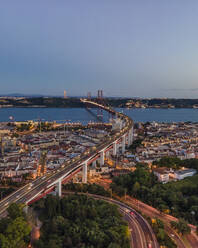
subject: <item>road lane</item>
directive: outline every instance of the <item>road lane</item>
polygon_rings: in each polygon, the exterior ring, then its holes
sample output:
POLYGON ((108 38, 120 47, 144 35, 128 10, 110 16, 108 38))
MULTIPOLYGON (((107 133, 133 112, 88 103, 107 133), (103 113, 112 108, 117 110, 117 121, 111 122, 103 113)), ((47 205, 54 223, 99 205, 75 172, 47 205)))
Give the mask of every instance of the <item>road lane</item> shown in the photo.
POLYGON ((139 228, 138 224, 135 220, 131 218, 130 214, 125 212, 125 209, 121 207, 119 207, 119 208, 123 215, 125 220, 128 222, 129 229, 132 231, 130 231, 131 239, 131 246, 132 248, 135 247, 145 248, 145 244, 143 240, 144 238, 144 234, 143 234, 141 229, 139 228))
POLYGON ((181 238, 172 228, 167 225, 165 225, 165 230, 169 235, 171 239, 173 239, 178 248, 186 248, 186 246, 181 238))
MULTIPOLYGON (((169 223, 169 219, 166 219, 166 215, 162 215, 158 210, 153 208, 153 207, 146 205, 148 204, 143 203, 140 201, 139 200, 137 201, 132 198, 127 196, 127 204, 131 205, 133 207, 137 208, 143 213, 148 216, 152 218, 157 218, 161 219, 164 223, 165 227, 165 231, 166 230, 168 235, 174 240, 178 248, 186 248, 186 246, 183 241, 181 236, 180 236, 170 227, 169 223), (174 236, 170 235, 173 234, 174 234, 174 236)), ((192 236, 192 233, 189 238, 189 236, 188 235, 187 239, 192 248, 197 247, 198 247, 198 242, 195 237, 194 239, 192 236)))
MULTIPOLYGON (((159 245, 156 238, 154 233, 152 229, 148 223, 139 213, 129 206, 125 204, 124 203, 113 199, 98 195, 86 193, 77 193, 87 195, 96 199, 103 200, 116 205, 130 215, 129 217, 133 224, 133 228, 136 227, 136 235, 138 242, 138 248, 140 247, 140 243, 143 248, 148 248, 149 244, 153 245, 152 246, 152 248, 159 248, 159 245), (132 217, 130 214, 132 211, 134 214, 132 217), (128 210, 127 212, 125 211, 128 210)), ((74 192, 64 191, 63 190, 63 195, 74 194, 74 192)), ((136 246, 133 247, 136 248, 136 246)))

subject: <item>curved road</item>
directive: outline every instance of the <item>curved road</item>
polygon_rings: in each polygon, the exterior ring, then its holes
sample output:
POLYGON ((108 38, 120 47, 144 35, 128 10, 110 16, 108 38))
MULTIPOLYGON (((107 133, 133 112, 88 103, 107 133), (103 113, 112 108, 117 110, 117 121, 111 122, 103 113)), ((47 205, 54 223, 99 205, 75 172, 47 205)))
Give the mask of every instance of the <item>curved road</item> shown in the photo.
MULTIPOLYGON (((131 222, 132 220, 132 230, 134 230, 134 227, 139 228, 139 240, 141 240, 141 243, 139 241, 137 246, 134 245, 133 247, 137 247, 139 248, 140 246, 140 244, 142 245, 141 247, 144 248, 148 248, 150 243, 152 248, 159 248, 159 246, 154 233, 151 227, 145 219, 136 211, 134 209, 123 203, 113 199, 109 199, 104 197, 96 196, 99 198, 109 202, 113 203, 117 205, 121 208, 124 208, 125 210, 129 210, 130 213, 128 214, 130 217, 131 222), (130 214, 132 211, 133 215, 130 214), (141 237, 142 234, 142 239, 141 237)), ((137 234, 137 230, 135 233, 137 234)), ((132 235, 133 237, 133 234, 132 235)))
MULTIPOLYGON (((159 248, 159 246, 154 233, 151 227, 148 223, 139 213, 129 206, 119 201, 109 198, 103 196, 85 193, 78 192, 78 194, 82 194, 87 195, 96 199, 103 200, 110 203, 117 205, 124 216, 124 218, 129 224, 129 228, 131 232, 131 247, 136 248, 148 248, 150 244, 152 248, 159 248)), ((70 194, 74 194, 74 192, 64 191, 63 194, 66 195, 70 194)))
POLYGON ((183 240, 183 237, 179 235, 171 228, 169 223, 173 220, 176 221, 178 220, 174 217, 169 215, 163 215, 156 209, 138 200, 131 197, 127 196, 126 203, 135 208, 139 210, 144 214, 152 218, 157 218, 161 219, 164 223, 165 225, 165 229, 168 235, 174 240, 177 245, 178 248, 183 248, 190 247, 195 248, 193 247, 198 247, 198 240, 195 235, 193 231, 191 231, 191 234, 187 235, 186 234, 186 239, 189 245, 189 246, 186 245, 183 240))

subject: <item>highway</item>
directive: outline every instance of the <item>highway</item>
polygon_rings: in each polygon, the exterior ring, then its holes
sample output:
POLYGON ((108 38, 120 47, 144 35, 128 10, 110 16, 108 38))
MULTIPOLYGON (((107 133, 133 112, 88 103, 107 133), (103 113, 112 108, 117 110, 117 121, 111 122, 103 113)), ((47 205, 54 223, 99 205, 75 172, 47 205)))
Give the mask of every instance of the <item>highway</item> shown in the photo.
POLYGON ((138 201, 128 196, 126 198, 126 203, 135 208, 139 210, 144 214, 152 218, 157 218, 161 219, 164 223, 166 232, 175 242, 178 248, 193 247, 191 248, 198 247, 198 241, 192 229, 191 234, 187 235, 186 234, 186 239, 189 245, 187 247, 183 240, 182 236, 178 235, 178 234, 170 225, 170 221, 177 221, 177 219, 175 217, 168 215, 160 213, 158 210, 140 201, 138 201))
POLYGON ((129 117, 110 108, 94 102, 89 101, 85 99, 82 99, 83 102, 87 102, 97 107, 100 107, 109 112, 116 115, 124 120, 125 124, 124 128, 110 137, 107 137, 105 141, 97 146, 95 150, 91 149, 83 154, 82 156, 74 161, 72 161, 67 164, 62 168, 49 174, 39 178, 35 180, 9 195, 0 202, 0 216, 5 216, 6 210, 10 204, 14 202, 19 203, 23 203, 28 204, 32 200, 47 190, 55 187, 56 182, 60 179, 64 179, 70 176, 79 171, 82 167, 84 162, 93 160, 97 156, 105 149, 109 148, 113 143, 118 141, 123 135, 128 133, 133 126, 133 121, 129 117))
POLYGON ((95 198, 103 199, 104 200, 117 205, 123 210, 124 208, 125 214, 129 220, 131 229, 132 228, 133 232, 131 231, 132 241, 134 245, 134 246, 131 247, 138 247, 147 248, 150 246, 149 245, 153 248, 159 248, 159 246, 154 233, 152 229, 146 220, 136 211, 127 205, 123 203, 113 199, 111 199, 104 197, 96 196, 94 195, 95 198), (135 235, 135 237, 133 237, 133 233, 134 231, 135 235), (132 213, 133 213, 133 215, 129 214, 132 213))
MULTIPOLYGON (((138 248, 148 248, 149 246, 153 248, 159 248, 159 245, 157 241, 154 233, 151 227, 145 219, 136 211, 132 208, 125 204, 119 201, 109 198, 102 196, 85 193, 77 193, 79 194, 83 194, 87 195, 96 199, 103 200, 110 203, 114 204, 118 206, 123 215, 125 220, 128 222, 130 231, 131 231, 131 247, 138 248)), ((72 194, 75 192, 70 192, 66 191, 62 193, 66 195, 70 194, 72 194)))

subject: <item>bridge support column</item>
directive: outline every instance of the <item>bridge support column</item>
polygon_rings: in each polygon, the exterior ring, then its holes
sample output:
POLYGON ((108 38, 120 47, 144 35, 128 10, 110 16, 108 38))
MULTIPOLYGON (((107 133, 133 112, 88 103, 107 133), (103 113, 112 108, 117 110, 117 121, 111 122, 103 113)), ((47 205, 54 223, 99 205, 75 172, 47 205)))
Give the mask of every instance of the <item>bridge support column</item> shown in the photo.
POLYGON ((113 144, 113 155, 115 156, 117 153, 117 145, 115 141, 113 144))
POLYGON ((106 151, 106 157, 109 157, 109 151, 110 150, 106 151))
POLYGON ((92 162, 92 167, 94 167, 95 169, 96 165, 96 160, 92 162))
POLYGON ((131 135, 129 130, 128 135, 128 147, 130 147, 131 143, 131 135))
POLYGON ((23 210, 27 216, 28 213, 28 207, 29 209, 28 205, 26 205, 23 210))
POLYGON ((87 183, 87 163, 86 161, 83 165, 83 169, 82 180, 83 183, 87 183))
POLYGON ((56 193, 60 198, 62 195, 62 189, 61 180, 60 178, 56 185, 56 193))
POLYGON ((100 156, 100 166, 104 165, 104 151, 101 151, 100 156))
POLYGON ((134 131, 132 126, 131 131, 131 145, 133 142, 133 131, 134 131))
POLYGON ((128 137, 128 148, 133 142, 133 127, 129 130, 128 137))
POLYGON ((125 134, 122 138, 122 154, 126 153, 125 152, 125 141, 126 143, 125 134))

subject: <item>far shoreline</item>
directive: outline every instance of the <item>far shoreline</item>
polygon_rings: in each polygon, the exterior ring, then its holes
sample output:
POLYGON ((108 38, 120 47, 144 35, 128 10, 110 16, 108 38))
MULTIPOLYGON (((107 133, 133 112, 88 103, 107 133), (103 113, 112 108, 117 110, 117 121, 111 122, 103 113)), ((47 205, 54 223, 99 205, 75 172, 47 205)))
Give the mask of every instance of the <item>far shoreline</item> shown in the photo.
MULTIPOLYGON (((37 108, 48 109, 46 108, 51 109, 51 108, 62 109, 85 109, 85 107, 76 106, 78 107, 70 106, 66 107, 60 106, 61 107, 57 106, 7 106, 9 107, 5 106, 0 106, 0 110, 3 109, 21 108, 37 108)), ((119 107, 114 107, 112 108, 119 109, 134 110, 141 109, 139 110, 151 109, 155 109, 155 110, 159 109, 166 110, 171 109, 169 110, 180 109, 193 109, 198 110, 198 108, 188 107, 177 107, 173 108, 159 107, 153 107, 139 108, 135 108, 119 107)), ((96 108, 91 108, 94 109, 96 108)))

